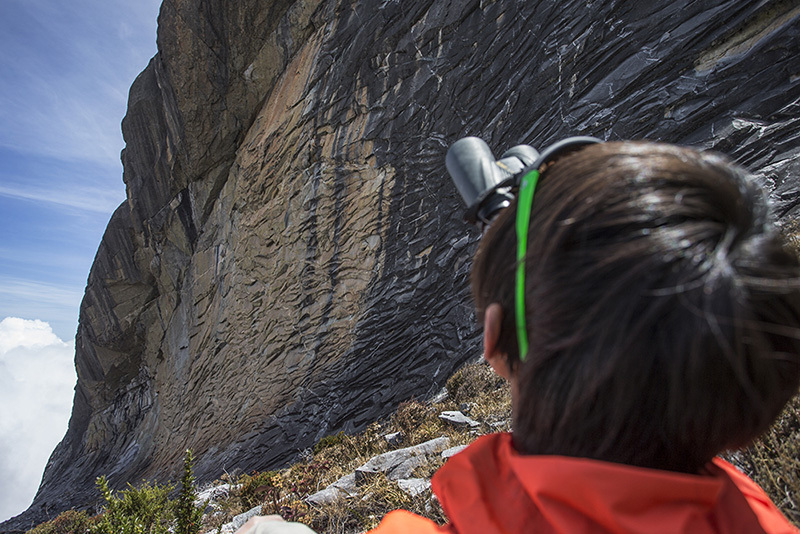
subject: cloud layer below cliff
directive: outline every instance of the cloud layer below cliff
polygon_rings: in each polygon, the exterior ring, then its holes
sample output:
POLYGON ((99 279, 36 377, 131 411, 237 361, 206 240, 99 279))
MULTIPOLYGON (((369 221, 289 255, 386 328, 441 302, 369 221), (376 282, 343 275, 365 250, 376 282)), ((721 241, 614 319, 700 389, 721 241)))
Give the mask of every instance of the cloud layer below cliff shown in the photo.
POLYGON ((50 454, 66 431, 76 377, 73 363, 74 345, 58 338, 48 323, 8 317, 0 321, 0 520, 4 520, 23 511, 31 502, 38 487, 44 467, 50 454))

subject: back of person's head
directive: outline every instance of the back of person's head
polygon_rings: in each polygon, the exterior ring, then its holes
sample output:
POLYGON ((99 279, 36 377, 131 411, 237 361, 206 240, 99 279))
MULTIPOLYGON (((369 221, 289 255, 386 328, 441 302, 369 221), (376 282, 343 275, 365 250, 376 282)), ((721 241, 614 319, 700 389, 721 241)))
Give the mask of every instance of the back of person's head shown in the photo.
POLYGON ((676 471, 695 472, 720 451, 746 445, 766 429, 797 390, 800 379, 800 282, 797 256, 776 228, 763 191, 753 177, 721 156, 668 145, 629 142, 591 145, 557 161, 543 172, 534 197, 526 260, 526 319, 529 347, 525 362, 519 360, 514 322, 515 204, 504 210, 484 235, 473 265, 473 290, 479 313, 494 301, 504 308, 500 342, 519 383, 514 412, 514 444, 522 453, 566 455, 676 471))

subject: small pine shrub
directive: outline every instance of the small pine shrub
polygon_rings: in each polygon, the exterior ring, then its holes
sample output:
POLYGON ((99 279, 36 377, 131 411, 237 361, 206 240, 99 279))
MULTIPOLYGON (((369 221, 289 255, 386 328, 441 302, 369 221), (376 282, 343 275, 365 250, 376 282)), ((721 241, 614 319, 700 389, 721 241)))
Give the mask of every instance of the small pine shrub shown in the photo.
POLYGON ((92 534, 168 534, 174 517, 173 509, 169 499, 169 494, 174 486, 151 485, 145 482, 137 489, 128 483, 128 488, 114 495, 109 487, 105 475, 97 478, 97 486, 101 493, 105 502, 105 510, 92 530, 92 534))
POLYGON ((180 492, 177 499, 174 504, 174 512, 176 520, 175 534, 199 534, 201 528, 203 513, 203 509, 195 505, 197 495, 194 486, 194 478, 192 470, 193 458, 191 450, 187 450, 184 459, 184 468, 181 480, 180 492))

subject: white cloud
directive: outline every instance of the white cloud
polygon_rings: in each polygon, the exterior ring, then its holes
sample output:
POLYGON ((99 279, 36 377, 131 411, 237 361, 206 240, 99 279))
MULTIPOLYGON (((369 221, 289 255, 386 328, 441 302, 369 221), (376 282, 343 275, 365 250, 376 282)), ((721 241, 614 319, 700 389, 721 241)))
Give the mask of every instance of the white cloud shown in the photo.
POLYGON ((49 324, 42 321, 7 317, 0 322, 0 522, 25 510, 31 502, 39 485, 44 467, 52 451, 65 434, 69 417, 76 378, 74 367, 74 345, 63 341, 56 336, 49 324))

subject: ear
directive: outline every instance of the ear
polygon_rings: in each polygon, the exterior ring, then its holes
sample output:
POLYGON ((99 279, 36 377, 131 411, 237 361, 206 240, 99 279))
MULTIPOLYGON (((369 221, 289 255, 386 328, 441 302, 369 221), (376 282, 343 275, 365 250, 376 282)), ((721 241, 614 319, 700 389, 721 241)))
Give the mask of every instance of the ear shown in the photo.
POLYGON ((484 348, 484 357, 496 373, 509 381, 511 374, 507 354, 501 352, 498 347, 503 316, 503 310, 501 305, 495 302, 490 304, 484 311, 484 330, 483 334, 484 348))

